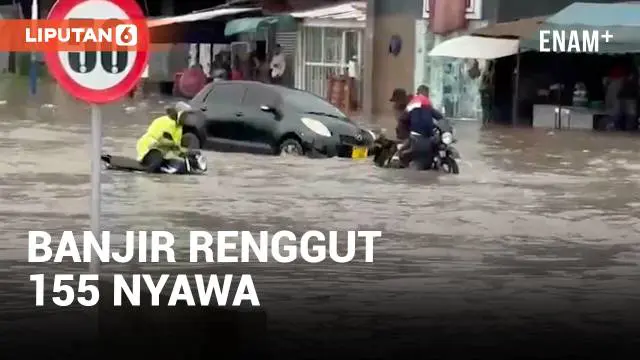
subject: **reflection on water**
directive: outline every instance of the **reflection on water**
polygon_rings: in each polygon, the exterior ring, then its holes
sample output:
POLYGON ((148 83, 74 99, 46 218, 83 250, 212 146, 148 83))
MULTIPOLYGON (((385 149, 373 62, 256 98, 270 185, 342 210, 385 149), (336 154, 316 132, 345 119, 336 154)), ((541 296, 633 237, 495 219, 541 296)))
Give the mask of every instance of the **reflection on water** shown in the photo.
MULTIPOLYGON (((465 122, 457 124, 458 148, 464 158, 460 176, 377 169, 369 163, 336 159, 318 160, 207 153, 212 173, 202 177, 172 177, 103 172, 103 227, 112 231, 168 229, 180 236, 193 229, 215 230, 331 230, 382 229, 384 237, 376 244, 374 264, 243 264, 241 269, 215 264, 206 268, 211 272, 252 272, 263 304, 274 314, 304 311, 314 307, 328 315, 344 302, 361 303, 365 310, 415 314, 415 309, 405 304, 420 299, 445 299, 450 308, 481 306, 469 299, 475 294, 493 299, 491 304, 546 296, 562 307, 567 294, 586 302, 608 296, 638 298, 640 207, 640 159, 637 136, 497 128, 481 130, 476 123, 465 122), (375 291, 376 301, 369 300, 375 291)), ((12 95, 0 109, 1 155, 0 204, 0 304, 14 314, 30 310, 33 293, 26 274, 41 271, 79 270, 83 267, 70 264, 40 266, 25 263, 27 230, 82 230, 88 228, 89 182, 89 109, 54 91, 47 102, 55 106, 30 105, 12 95)), ((162 99, 152 98, 132 109, 122 104, 104 107, 104 147, 111 153, 133 154, 136 137, 143 132, 152 112, 162 112, 162 99)), ((193 264, 154 265, 132 264, 118 267, 107 265, 105 271, 142 272, 195 268, 193 264)), ((186 239, 183 235, 178 244, 180 261, 186 261, 186 239)))

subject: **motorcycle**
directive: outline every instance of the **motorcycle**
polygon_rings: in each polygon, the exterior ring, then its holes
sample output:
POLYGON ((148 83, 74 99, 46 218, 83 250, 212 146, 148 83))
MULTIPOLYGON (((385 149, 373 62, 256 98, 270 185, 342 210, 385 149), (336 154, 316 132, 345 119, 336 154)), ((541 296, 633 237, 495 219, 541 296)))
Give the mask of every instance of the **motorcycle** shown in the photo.
POLYGON ((454 135, 455 131, 450 121, 446 119, 439 120, 434 131, 437 140, 436 143, 436 150, 431 168, 447 172, 445 173, 459 174, 459 169, 458 160, 460 160, 460 155, 456 148, 452 145, 457 142, 454 135))
POLYGON ((459 174, 459 168, 457 160, 461 159, 459 153, 452 144, 457 141, 454 136, 454 130, 450 121, 443 119, 437 122, 431 142, 433 158, 429 159, 425 159, 421 158, 420 151, 416 151, 411 155, 411 159, 408 164, 403 162, 398 155, 401 148, 401 143, 387 138, 382 135, 378 136, 374 144, 374 148, 372 152, 374 164, 380 167, 393 168, 412 168, 420 170, 436 170, 454 174, 459 174))
MULTIPOLYGON (((189 150, 185 152, 177 152, 168 158, 160 169, 160 173, 178 175, 194 175, 207 173, 207 161, 200 151, 189 150)), ((101 158, 107 170, 116 170, 134 172, 147 172, 147 169, 140 164, 137 160, 128 157, 103 154, 101 158)))

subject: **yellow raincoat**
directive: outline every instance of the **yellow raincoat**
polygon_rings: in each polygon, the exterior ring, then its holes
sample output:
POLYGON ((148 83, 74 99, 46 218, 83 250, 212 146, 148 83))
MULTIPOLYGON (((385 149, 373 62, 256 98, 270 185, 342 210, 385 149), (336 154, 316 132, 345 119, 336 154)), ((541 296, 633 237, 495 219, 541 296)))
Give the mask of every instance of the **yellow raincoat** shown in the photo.
POLYGON ((170 134, 173 140, 174 145, 180 147, 182 138, 183 126, 166 115, 157 118, 152 122, 143 136, 138 139, 136 146, 137 156, 137 160, 141 161, 150 150, 159 147, 163 147, 168 145, 172 145, 170 141, 162 137, 165 132, 170 134))

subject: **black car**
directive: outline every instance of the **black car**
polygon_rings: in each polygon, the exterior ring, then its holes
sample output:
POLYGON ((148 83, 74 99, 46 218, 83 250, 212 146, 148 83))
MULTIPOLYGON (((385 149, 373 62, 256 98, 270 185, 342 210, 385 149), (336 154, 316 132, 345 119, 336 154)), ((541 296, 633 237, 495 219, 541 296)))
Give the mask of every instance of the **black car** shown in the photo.
POLYGON ((359 127, 338 109, 323 99, 308 92, 276 85, 247 81, 217 81, 209 84, 191 100, 191 105, 196 111, 186 119, 183 129, 183 145, 192 148, 202 148, 220 151, 261 153, 278 155, 283 152, 294 154, 333 156, 360 158, 366 157, 373 144, 375 135, 370 131, 359 127))

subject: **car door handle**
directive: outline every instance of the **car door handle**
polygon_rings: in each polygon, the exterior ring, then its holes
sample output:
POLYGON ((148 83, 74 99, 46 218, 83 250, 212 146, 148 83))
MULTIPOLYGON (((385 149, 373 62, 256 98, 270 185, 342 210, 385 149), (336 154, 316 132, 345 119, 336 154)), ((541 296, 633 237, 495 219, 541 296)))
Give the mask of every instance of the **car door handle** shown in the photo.
POLYGON ((236 118, 237 117, 241 117, 244 116, 244 113, 240 112, 239 112, 235 113, 236 118))

